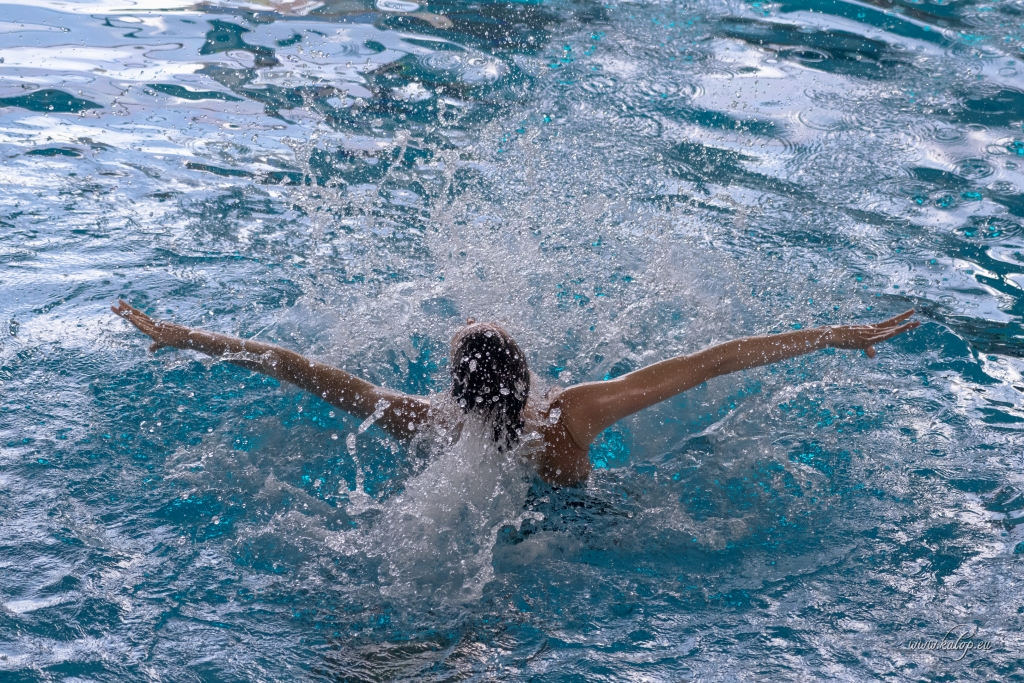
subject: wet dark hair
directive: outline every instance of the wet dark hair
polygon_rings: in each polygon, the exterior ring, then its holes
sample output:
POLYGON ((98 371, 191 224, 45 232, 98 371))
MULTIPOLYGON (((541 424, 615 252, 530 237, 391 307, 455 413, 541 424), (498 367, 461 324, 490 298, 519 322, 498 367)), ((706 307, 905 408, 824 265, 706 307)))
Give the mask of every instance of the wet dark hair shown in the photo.
POLYGON ((452 395, 465 412, 477 412, 493 422, 495 441, 504 448, 512 448, 519 439, 524 426, 523 411, 528 399, 530 378, 525 355, 510 335, 495 324, 471 324, 454 338, 450 370, 453 382, 452 395))

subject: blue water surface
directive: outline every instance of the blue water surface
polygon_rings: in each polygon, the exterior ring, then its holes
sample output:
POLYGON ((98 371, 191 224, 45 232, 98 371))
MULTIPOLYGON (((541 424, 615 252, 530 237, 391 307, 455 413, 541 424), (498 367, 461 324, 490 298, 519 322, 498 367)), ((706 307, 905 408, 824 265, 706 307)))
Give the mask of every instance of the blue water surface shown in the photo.
POLYGON ((261 0, 191 4, 181 0, 0 0, 0 681, 807 681, 1024 681, 1024 173, 1024 4, 1019 0, 547 1, 261 0), (470 491, 491 508, 429 499, 431 464, 465 457, 405 449, 315 397, 192 352, 147 353, 146 340, 107 309, 119 297, 172 321, 284 344, 393 388, 424 394, 445 388, 449 338, 467 316, 502 321, 528 351, 532 369, 550 385, 606 378, 731 337, 880 319, 915 307, 922 326, 866 356, 830 350, 714 381, 611 427, 590 449, 595 470, 585 487, 554 489, 525 473, 518 487, 470 491), (455 511, 436 540, 401 526, 403 505, 455 511), (991 646, 961 653, 911 648, 960 626, 991 646))

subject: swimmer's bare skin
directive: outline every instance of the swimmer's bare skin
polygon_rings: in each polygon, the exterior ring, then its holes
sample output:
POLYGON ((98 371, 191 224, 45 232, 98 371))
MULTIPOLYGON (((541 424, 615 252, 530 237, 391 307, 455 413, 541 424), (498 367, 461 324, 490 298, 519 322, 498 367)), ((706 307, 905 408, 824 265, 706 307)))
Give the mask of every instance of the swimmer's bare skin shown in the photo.
MULTIPOLYGON (((826 348, 862 349, 870 359, 877 355, 873 346, 919 326, 918 321, 906 322, 915 312, 911 310, 876 325, 833 326, 734 340, 691 354, 662 361, 609 381, 578 384, 549 394, 552 406, 562 409, 560 418, 542 432, 546 447, 536 463, 540 475, 551 484, 570 485, 586 479, 590 472, 588 445, 605 429, 625 417, 699 385, 715 377, 784 360, 826 348)), ((426 399, 384 389, 337 368, 312 361, 292 351, 272 345, 156 321, 121 300, 112 310, 152 338, 151 352, 166 347, 197 350, 297 386, 362 419, 387 403, 377 424, 394 437, 404 441, 412 437, 417 426, 427 422, 430 403, 426 399)))
POLYGON ((862 349, 870 359, 876 356, 875 345, 919 326, 919 322, 906 322, 915 312, 911 310, 878 324, 824 327, 772 335, 745 338, 723 343, 692 354, 665 360, 608 381, 583 383, 564 389, 557 398, 563 413, 560 420, 571 439, 560 439, 548 468, 562 469, 557 477, 545 476, 548 480, 585 479, 591 469, 586 448, 605 429, 623 418, 697 386, 715 377, 788 359, 826 348, 862 349))
POLYGON ((157 321, 122 300, 110 309, 153 339, 150 352, 165 347, 196 350, 211 356, 220 356, 234 364, 292 384, 321 398, 361 419, 372 415, 382 400, 388 403, 376 423, 395 438, 406 440, 412 437, 416 426, 425 423, 430 405, 428 400, 379 387, 338 368, 313 361, 290 350, 269 344, 195 329, 176 324, 157 321))

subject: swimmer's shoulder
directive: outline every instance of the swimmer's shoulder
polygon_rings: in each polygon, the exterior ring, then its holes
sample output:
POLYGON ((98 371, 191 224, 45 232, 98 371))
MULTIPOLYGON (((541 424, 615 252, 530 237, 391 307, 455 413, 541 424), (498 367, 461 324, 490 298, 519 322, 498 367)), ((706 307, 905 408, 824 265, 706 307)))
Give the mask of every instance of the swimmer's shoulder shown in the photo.
POLYGON ((560 399, 566 387, 554 385, 546 388, 538 402, 536 418, 539 432, 543 435, 543 452, 536 457, 538 472, 549 483, 565 486, 579 484, 586 480, 591 470, 588 446, 581 443, 571 431, 564 416, 560 399))

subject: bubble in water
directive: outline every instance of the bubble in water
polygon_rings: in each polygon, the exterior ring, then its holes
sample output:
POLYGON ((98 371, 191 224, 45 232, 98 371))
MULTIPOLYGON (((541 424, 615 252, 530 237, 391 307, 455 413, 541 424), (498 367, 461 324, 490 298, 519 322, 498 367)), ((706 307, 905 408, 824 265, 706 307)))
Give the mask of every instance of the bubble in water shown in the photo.
POLYGON ((420 9, 420 5, 416 3, 402 0, 377 0, 376 5, 379 10, 389 12, 395 12, 404 13, 415 12, 420 9))

